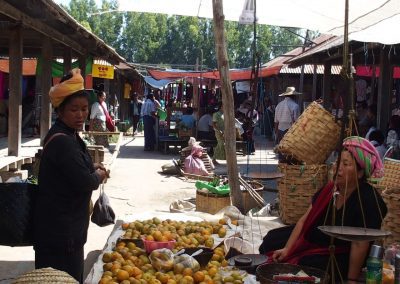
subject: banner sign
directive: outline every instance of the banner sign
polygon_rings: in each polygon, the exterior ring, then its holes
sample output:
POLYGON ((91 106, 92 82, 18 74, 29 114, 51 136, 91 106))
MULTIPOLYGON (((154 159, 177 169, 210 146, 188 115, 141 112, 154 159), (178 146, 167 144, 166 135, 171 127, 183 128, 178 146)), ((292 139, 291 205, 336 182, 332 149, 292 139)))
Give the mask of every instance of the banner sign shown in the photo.
POLYGON ((114 67, 112 66, 96 64, 93 64, 92 71, 92 77, 107 79, 113 79, 114 77, 114 67))

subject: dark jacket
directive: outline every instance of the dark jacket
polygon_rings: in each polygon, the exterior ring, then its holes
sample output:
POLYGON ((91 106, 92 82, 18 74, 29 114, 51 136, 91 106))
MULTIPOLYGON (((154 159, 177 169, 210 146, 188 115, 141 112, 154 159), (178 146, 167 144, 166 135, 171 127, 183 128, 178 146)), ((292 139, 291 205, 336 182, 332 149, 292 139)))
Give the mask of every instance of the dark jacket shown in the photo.
POLYGON ((100 183, 99 177, 96 175, 91 158, 84 143, 75 130, 68 127, 62 121, 57 120, 48 133, 44 141, 45 148, 41 157, 39 173, 39 188, 34 210, 34 239, 35 247, 56 247, 74 250, 83 246, 87 239, 87 233, 89 222, 89 204, 93 190, 97 189, 100 183), (67 135, 61 135, 54 137, 46 146, 46 142, 56 133, 63 133, 67 135))

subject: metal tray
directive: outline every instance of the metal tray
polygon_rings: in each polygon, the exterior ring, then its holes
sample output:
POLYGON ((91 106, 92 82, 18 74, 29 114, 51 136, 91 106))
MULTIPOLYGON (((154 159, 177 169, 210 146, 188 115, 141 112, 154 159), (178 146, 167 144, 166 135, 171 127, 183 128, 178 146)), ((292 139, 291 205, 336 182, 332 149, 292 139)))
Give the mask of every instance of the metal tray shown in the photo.
POLYGON ((340 239, 348 241, 372 241, 376 240, 381 239, 390 235, 391 233, 388 231, 366 228, 357 227, 343 226, 320 226, 317 228, 324 233, 330 236, 340 239))

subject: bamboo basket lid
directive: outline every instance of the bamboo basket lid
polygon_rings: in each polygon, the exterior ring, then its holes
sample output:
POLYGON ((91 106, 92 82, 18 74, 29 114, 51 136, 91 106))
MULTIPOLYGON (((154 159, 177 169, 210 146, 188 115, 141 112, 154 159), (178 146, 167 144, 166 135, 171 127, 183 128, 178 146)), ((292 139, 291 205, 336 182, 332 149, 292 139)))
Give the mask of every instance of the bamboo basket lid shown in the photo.
POLYGON ((25 274, 24 274, 11 283, 16 284, 44 284, 77 284, 78 282, 71 276, 68 273, 48 267, 46 268, 36 269, 25 274))

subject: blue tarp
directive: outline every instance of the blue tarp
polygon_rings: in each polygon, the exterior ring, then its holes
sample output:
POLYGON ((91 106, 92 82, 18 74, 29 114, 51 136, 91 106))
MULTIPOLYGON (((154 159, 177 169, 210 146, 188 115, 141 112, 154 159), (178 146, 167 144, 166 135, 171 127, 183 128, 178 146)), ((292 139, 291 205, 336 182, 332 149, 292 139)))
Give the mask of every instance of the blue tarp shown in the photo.
POLYGON ((161 89, 166 86, 171 82, 174 82, 175 80, 166 79, 158 80, 155 79, 150 76, 144 76, 144 78, 147 84, 151 85, 154 88, 161 89))

